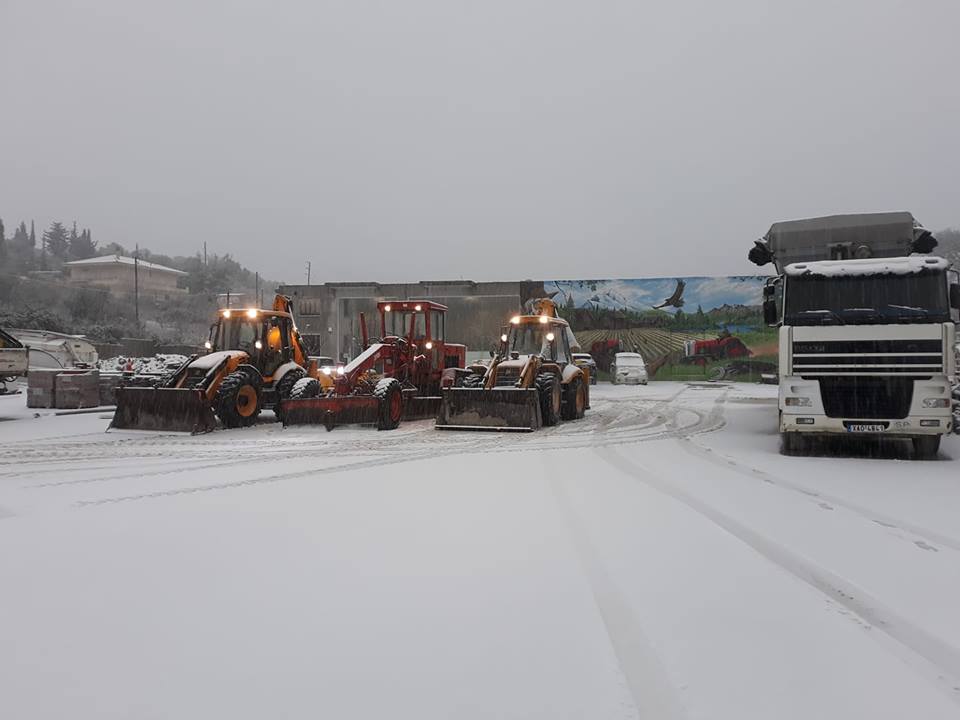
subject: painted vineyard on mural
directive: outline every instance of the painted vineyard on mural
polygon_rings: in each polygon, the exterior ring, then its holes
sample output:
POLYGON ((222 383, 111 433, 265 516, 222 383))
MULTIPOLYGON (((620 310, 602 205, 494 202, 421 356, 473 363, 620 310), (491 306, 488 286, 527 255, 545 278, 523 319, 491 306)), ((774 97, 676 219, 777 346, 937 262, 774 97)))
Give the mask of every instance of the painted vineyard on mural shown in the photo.
POLYGON ((759 380, 762 375, 776 373, 777 353, 777 332, 762 322, 762 292, 765 276, 669 278, 555 281, 545 282, 544 286, 573 327, 582 350, 592 354, 602 375, 607 373, 617 352, 636 352, 643 356, 651 379, 722 379, 759 380))

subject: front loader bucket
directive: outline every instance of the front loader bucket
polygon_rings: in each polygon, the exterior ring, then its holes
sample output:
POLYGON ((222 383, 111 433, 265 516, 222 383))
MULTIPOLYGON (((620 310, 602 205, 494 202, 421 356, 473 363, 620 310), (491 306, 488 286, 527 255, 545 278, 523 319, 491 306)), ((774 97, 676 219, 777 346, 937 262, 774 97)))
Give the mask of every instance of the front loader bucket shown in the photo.
POLYGON ((543 426, 538 393, 533 389, 522 389, 504 388, 490 389, 454 388, 443 390, 441 406, 436 425, 440 429, 465 429, 511 431, 532 431, 543 426))
POLYGON ((193 434, 208 432, 216 428, 217 423, 213 411, 202 390, 165 388, 151 388, 128 387, 117 389, 116 396, 117 405, 114 417, 110 424, 111 428, 145 430, 189 432, 193 434))

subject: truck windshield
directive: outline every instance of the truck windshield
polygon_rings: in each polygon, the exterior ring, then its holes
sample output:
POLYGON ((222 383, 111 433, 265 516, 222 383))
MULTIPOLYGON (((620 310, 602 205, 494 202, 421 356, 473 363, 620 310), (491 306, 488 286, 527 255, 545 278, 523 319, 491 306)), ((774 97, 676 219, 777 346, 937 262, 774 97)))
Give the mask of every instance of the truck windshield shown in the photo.
POLYGON ((857 277, 800 276, 788 278, 785 295, 785 322, 789 325, 907 323, 949 322, 950 316, 946 282, 943 273, 919 273, 908 275, 880 275, 857 277))

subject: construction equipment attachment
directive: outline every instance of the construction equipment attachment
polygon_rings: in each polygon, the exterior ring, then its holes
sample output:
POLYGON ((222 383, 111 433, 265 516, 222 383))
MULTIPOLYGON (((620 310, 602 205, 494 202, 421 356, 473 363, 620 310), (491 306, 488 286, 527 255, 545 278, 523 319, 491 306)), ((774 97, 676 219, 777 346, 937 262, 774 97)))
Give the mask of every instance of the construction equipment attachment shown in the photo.
POLYGON ((216 428, 217 422, 210 404, 202 390, 134 387, 117 388, 116 396, 117 406, 110 428, 121 429, 155 430, 181 432, 187 432, 194 434, 208 432, 216 428))
POLYGON ((535 431, 543 425, 537 389, 498 389, 451 388, 443 391, 441 407, 437 418, 436 427, 444 429, 468 429, 514 431, 535 431))

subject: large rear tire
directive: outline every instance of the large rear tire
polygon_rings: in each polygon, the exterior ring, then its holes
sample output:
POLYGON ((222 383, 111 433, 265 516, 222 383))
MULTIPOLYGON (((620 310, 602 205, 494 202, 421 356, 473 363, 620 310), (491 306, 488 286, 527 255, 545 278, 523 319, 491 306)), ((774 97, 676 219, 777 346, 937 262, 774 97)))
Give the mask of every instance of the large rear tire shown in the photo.
POLYGON ((373 394, 379 400, 377 430, 391 430, 396 428, 400 423, 403 411, 403 400, 400 382, 394 378, 384 378, 377 383, 373 394))
POLYGON ((575 377, 564 389, 563 405, 562 410, 562 419, 566 421, 584 418, 586 406, 586 390, 581 377, 575 377))
POLYGON ((936 458, 939 450, 941 439, 941 435, 927 435, 913 438, 914 458, 922 460, 930 460, 936 458))
POLYGON ((539 397, 543 426, 553 426, 558 424, 561 418, 562 398, 562 392, 560 379, 554 372, 543 372, 537 376, 535 382, 539 397))
POLYGON ((294 387, 301 379, 305 378, 306 374, 304 370, 300 368, 294 368, 286 373, 277 384, 276 389, 276 403, 272 409, 277 419, 282 422, 283 418, 281 405, 283 400, 290 398, 294 387))
POLYGON ((227 376, 221 384, 216 396, 215 405, 216 413, 224 427, 231 428, 246 427, 254 424, 259 416, 262 406, 262 390, 259 378, 244 370, 237 370, 227 376))

